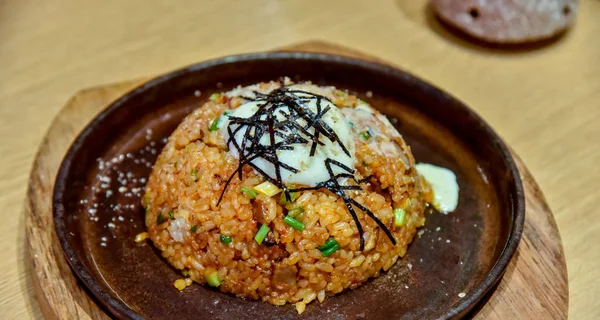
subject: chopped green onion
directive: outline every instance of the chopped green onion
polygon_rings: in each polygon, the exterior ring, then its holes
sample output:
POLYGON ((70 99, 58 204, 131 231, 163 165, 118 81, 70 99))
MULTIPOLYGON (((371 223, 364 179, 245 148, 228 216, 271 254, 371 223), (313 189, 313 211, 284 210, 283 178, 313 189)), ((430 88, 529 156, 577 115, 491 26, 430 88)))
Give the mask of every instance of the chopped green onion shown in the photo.
POLYGON ((362 162, 363 167, 367 167, 370 165, 365 161, 362 162))
POLYGON ((359 132, 361 133, 357 134, 365 140, 369 140, 371 136, 367 131, 362 131, 364 132, 359 132))
POLYGON ((305 210, 303 206, 298 206, 293 208, 288 211, 288 216, 292 217, 293 218, 299 218, 305 210))
POLYGON ((221 283, 221 282, 218 277, 218 272, 216 271, 213 272, 205 276, 206 281, 210 286, 214 287, 218 287, 221 283))
POLYGON ((299 221, 288 215, 284 219, 284 223, 285 223, 295 229, 301 231, 303 231, 305 227, 303 223, 299 221))
POLYGON ((231 114, 232 110, 225 110, 227 111, 223 111, 225 112, 222 114, 227 115, 231 114))
POLYGON ((327 250, 337 245, 339 248, 339 243, 337 242, 335 238, 331 238, 327 240, 326 243, 318 247, 318 249, 322 252, 327 250))
POLYGON ((269 232, 270 230, 267 224, 262 224, 262 225, 256 234, 254 238, 254 239, 258 244, 262 244, 263 241, 269 232))
POLYGON ((251 199, 255 198, 257 196, 257 192, 255 191, 251 188, 241 187, 240 191, 251 199))
POLYGON ((220 93, 213 93, 209 98, 210 100, 214 100, 218 99, 221 95, 220 93))
POLYGON ((195 225, 190 228, 190 232, 194 233, 195 232, 197 231, 197 227, 199 226, 195 225))
POLYGON ((348 122, 351 127, 354 127, 355 126, 354 122, 350 121, 348 122))
POLYGON ((223 244, 228 244, 232 242, 232 237, 224 235, 220 235, 220 239, 223 244))
POLYGON ((268 181, 266 181, 254 187, 253 187, 255 191, 265 194, 266 196, 271 197, 282 191, 276 185, 268 181))
POLYGON ((174 220, 175 220, 175 215, 172 210, 171 212, 170 210, 169 215, 169 219, 174 220))
POLYGON ((189 274, 189 270, 183 270, 182 273, 186 278, 189 274))
POLYGON ((218 117, 210 124, 209 131, 210 132, 217 131, 219 129, 220 121, 220 117, 218 117))
POLYGON ((323 257, 326 257, 332 254, 336 251, 340 249, 340 245, 336 242, 336 244, 329 248, 325 250, 321 251, 323 257))
POLYGON ((397 208, 395 209, 394 210, 394 214, 395 218, 394 225, 398 227, 404 226, 406 213, 402 208, 397 208))
POLYGON ((157 217, 157 221, 156 219, 157 225, 163 224, 162 223, 164 222, 164 218, 160 212, 157 217))
POLYGON ((290 204, 295 201, 298 197, 298 192, 290 192, 290 201, 288 201, 286 196, 284 191, 283 193, 282 191, 279 202, 281 205, 285 205, 290 204))
POLYGON ((191 175, 194 182, 196 182, 198 180, 197 173, 198 175, 198 171, 196 169, 192 169, 191 173, 189 174, 191 175))

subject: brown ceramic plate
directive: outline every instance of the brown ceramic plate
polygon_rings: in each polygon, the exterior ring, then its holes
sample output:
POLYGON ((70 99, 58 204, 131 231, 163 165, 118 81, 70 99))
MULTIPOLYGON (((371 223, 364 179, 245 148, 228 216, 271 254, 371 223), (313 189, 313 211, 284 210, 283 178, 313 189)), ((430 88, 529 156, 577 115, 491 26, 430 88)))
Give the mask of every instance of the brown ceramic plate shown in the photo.
POLYGON ((262 53, 228 57, 198 64, 162 76, 145 84, 122 97, 94 119, 75 140, 62 163, 54 189, 53 207, 56 232, 72 269, 92 295, 109 313, 118 318, 189 319, 413 319, 458 318, 466 315, 495 287, 519 243, 524 217, 524 197, 519 175, 507 147, 486 123, 465 105, 431 85, 402 71, 378 64, 339 56, 307 53, 262 53), (165 262, 150 243, 136 244, 134 236, 144 230, 144 214, 140 204, 141 190, 164 140, 190 111, 200 106, 214 92, 228 90, 235 86, 276 79, 281 76, 349 89, 390 117, 412 148, 417 161, 431 163, 449 168, 456 173, 460 187, 460 201, 456 211, 448 215, 433 212, 429 215, 421 237, 414 240, 405 256, 388 272, 358 288, 310 305, 300 317, 291 305, 279 307, 256 301, 245 300, 196 284, 179 293, 171 284, 182 276, 165 262))

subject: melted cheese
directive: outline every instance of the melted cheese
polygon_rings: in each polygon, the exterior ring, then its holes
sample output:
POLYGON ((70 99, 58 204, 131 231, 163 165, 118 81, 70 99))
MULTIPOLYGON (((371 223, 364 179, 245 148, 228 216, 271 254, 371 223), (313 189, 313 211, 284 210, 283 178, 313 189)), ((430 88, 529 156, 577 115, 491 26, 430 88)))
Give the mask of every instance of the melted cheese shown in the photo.
MULTIPOLYGON (((324 144, 317 146, 314 156, 310 157, 311 143, 301 144, 295 144, 292 150, 277 150, 276 153, 280 161, 299 170, 297 174, 281 167, 281 179, 286 184, 296 184, 314 186, 323 181, 329 180, 330 176, 324 162, 328 158, 335 160, 354 170, 354 140, 351 128, 344 116, 336 106, 327 100, 321 100, 321 109, 330 108, 321 118, 337 135, 351 155, 346 154, 337 142, 333 142, 321 135, 320 141, 324 144)), ((240 106, 223 117, 219 127, 225 139, 229 139, 227 128, 229 124, 229 116, 244 118, 251 118, 265 101, 251 101, 240 106)), ((251 162, 271 177, 276 178, 275 166, 266 159, 257 158, 251 162)), ((308 99, 304 106, 316 113, 317 109, 317 99, 308 99)), ((241 129, 235 135, 234 140, 241 146, 245 130, 241 129)), ((277 108, 276 116, 278 120, 284 120, 285 116, 279 112, 280 110, 289 114, 289 109, 285 107, 277 108)), ((264 134, 260 140, 260 145, 270 145, 270 138, 268 134, 264 134)), ((236 148, 230 145, 230 152, 238 159, 239 155, 236 148)), ((345 171, 333 165, 332 167, 334 174, 340 173, 345 171)), ((309 96, 296 92, 296 96, 304 98, 309 96)), ((275 143, 282 141, 281 137, 275 136, 275 143)), ((307 124, 303 119, 297 122, 303 126, 307 124)), ((315 128, 309 128, 309 133, 313 133, 315 128)))

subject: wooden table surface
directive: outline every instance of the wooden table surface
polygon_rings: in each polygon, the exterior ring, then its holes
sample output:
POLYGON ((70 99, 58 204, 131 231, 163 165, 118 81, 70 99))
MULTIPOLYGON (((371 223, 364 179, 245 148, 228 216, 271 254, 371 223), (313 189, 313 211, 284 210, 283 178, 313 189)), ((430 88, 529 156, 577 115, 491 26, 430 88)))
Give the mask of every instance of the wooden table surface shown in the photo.
POLYGON ((575 319, 600 319, 600 222, 596 221, 600 194, 600 0, 582 0, 577 24, 566 36, 551 44, 541 47, 505 50, 483 48, 445 31, 425 9, 426 0, 328 0, 256 0, 222 1, 197 0, 183 1, 116 0, 104 1, 66 1, 5 0, 0 2, 0 181, 0 304, 2 318, 13 319, 41 318, 40 310, 33 296, 25 249, 23 207, 28 175, 37 148, 53 117, 73 93, 85 87, 158 74, 198 61, 234 53, 262 51, 310 39, 319 39, 347 46, 389 61, 443 88, 467 103, 488 121, 526 163, 544 191, 556 218, 566 251, 570 288, 570 318, 575 319))

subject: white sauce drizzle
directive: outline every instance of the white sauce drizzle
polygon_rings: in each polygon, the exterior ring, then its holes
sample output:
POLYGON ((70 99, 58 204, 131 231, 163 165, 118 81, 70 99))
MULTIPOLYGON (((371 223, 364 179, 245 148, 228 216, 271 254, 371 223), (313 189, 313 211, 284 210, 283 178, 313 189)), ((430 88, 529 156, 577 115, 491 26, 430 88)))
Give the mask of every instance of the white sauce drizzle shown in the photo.
POLYGON ((455 174, 451 170, 430 164, 424 163, 415 164, 417 171, 424 177, 432 188, 434 193, 434 199, 432 204, 435 208, 437 210, 445 214, 453 211, 457 208, 459 197, 459 188, 455 174))

